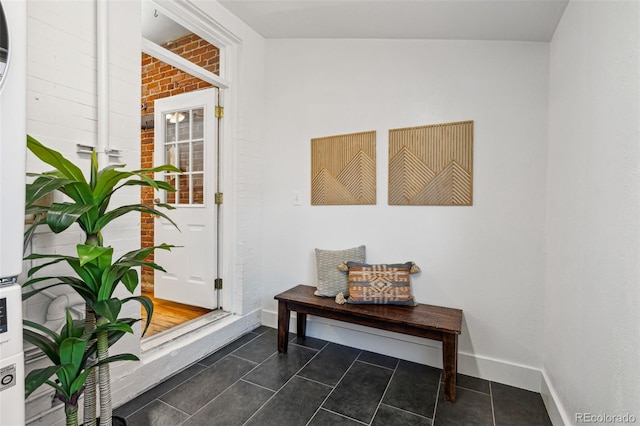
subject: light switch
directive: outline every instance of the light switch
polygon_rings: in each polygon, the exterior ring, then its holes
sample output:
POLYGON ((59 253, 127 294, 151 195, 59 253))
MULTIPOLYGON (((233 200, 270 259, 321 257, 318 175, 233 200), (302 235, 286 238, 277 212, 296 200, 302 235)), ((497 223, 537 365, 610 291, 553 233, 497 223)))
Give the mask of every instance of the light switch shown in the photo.
POLYGON ((301 206, 302 204, 302 196, 301 191, 293 191, 292 198, 292 202, 293 206, 301 206))

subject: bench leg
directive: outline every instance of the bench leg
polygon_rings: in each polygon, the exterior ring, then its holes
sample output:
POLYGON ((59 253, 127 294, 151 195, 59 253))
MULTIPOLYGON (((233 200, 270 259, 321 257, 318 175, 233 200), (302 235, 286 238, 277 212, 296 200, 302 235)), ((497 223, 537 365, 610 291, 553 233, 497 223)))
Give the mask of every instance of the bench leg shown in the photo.
POLYGON ((287 353, 288 340, 290 317, 290 311, 287 306, 287 303, 279 300, 278 305, 278 353, 287 353))
POLYGON ((297 337, 302 338, 306 337, 306 324, 307 314, 303 313, 297 312, 297 337))
POLYGON ((458 338, 457 334, 444 334, 442 342, 443 346, 443 367, 445 388, 444 399, 445 401, 454 402, 456 401, 456 386, 457 364, 457 342, 458 338))

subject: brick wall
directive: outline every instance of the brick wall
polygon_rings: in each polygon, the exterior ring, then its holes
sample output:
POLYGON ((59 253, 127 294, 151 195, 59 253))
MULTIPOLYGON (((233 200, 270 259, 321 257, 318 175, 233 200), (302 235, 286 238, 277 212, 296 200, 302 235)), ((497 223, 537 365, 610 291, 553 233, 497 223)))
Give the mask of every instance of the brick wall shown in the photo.
MULTIPOLYGON (((146 54, 142 53, 141 63, 142 69, 142 93, 141 100, 143 108, 142 114, 154 114, 154 101, 157 99, 212 87, 210 83, 205 82, 146 54)), ((194 34, 191 34, 165 44, 163 47, 219 76, 219 49, 194 34)), ((154 145, 154 129, 141 130, 141 168, 153 167, 154 145)), ((141 214, 141 241, 142 247, 151 247, 154 243, 154 220, 149 214, 141 214)), ((154 192, 149 188, 141 188, 141 203, 149 204, 153 202, 154 192)), ((143 286, 148 287, 153 284, 153 270, 144 267, 142 273, 143 286)))

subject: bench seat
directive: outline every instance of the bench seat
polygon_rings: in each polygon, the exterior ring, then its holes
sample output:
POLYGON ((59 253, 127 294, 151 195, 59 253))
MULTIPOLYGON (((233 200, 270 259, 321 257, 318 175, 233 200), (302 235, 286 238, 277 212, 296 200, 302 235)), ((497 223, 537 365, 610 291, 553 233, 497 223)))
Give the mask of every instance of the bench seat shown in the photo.
POLYGON ((458 336, 461 332, 462 318, 462 310, 458 309, 422 304, 410 306, 362 304, 336 304, 333 298, 318 297, 313 294, 316 287, 305 285, 299 285, 273 297, 278 301, 278 352, 287 353, 288 336, 291 310, 297 312, 297 335, 305 338, 307 314, 317 316, 434 340, 442 341, 445 392, 444 399, 451 402, 456 401, 457 345, 458 336))

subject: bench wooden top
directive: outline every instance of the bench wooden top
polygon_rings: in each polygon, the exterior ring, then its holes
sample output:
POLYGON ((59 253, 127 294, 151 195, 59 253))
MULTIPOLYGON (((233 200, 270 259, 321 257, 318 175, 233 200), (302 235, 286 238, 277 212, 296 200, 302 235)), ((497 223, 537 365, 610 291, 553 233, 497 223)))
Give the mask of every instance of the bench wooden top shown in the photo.
POLYGON ((325 311, 332 311, 340 315, 349 315, 355 317, 360 317, 367 320, 377 320, 427 330, 434 330, 452 334, 460 334, 462 323, 462 310, 458 309, 424 304, 412 306, 362 304, 337 304, 333 298, 314 296, 315 287, 304 285, 300 285, 274 296, 276 300, 313 308, 319 308, 325 311))

